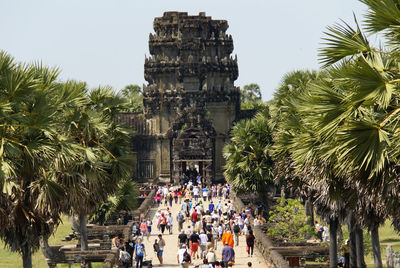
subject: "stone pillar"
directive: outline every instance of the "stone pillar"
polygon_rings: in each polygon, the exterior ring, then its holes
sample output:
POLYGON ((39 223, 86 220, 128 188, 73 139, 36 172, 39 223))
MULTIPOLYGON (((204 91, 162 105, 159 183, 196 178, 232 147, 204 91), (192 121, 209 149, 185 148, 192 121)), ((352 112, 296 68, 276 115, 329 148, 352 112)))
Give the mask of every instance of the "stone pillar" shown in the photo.
POLYGON ((161 182, 170 183, 171 181, 170 161, 170 140, 168 139, 164 139, 164 138, 160 140, 160 158, 159 156, 160 162, 160 176, 159 178, 161 182))
POLYGON ((214 149, 215 159, 214 164, 215 176, 214 180, 215 180, 219 181, 224 179, 224 173, 223 175, 224 170, 223 166, 225 165, 225 161, 223 157, 223 152, 222 152, 224 145, 224 137, 220 135, 215 138, 215 151, 214 149))

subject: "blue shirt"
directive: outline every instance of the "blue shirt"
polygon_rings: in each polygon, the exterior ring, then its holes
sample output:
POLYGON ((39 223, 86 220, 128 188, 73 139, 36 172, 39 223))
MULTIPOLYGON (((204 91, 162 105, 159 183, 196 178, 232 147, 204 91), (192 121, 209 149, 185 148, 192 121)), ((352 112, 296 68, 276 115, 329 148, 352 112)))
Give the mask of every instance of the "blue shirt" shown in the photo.
POLYGON ((136 252, 136 256, 144 256, 144 248, 145 248, 144 244, 136 244, 134 248, 136 252))
POLYGON ((215 204, 211 203, 209 205, 209 212, 212 213, 214 209, 214 205, 215 204))
POLYGON ((222 261, 225 262, 233 261, 233 257, 235 256, 235 253, 232 247, 228 246, 225 246, 222 250, 222 261))

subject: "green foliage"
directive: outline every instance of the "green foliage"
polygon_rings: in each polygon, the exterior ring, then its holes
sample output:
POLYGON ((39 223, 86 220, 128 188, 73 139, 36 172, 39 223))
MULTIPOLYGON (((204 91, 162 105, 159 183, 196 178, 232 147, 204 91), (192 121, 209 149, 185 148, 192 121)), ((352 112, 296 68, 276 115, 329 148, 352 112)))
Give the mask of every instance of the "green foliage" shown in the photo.
POLYGON ((267 234, 275 239, 283 240, 287 240, 289 242, 297 242, 311 237, 314 233, 313 227, 307 224, 309 218, 305 215, 304 208, 301 204, 300 200, 292 199, 285 199, 283 198, 279 200, 278 205, 275 209, 271 211, 269 219, 267 223, 268 229, 267 234))
POLYGON ((90 219, 93 223, 104 224, 106 221, 111 219, 116 216, 123 211, 128 212, 133 210, 137 208, 138 204, 138 200, 137 199, 139 195, 137 185, 129 179, 124 181, 120 182, 118 189, 115 194, 109 196, 107 200, 104 202, 91 214, 90 219))
POLYGON ((143 113, 143 100, 142 89, 137 85, 130 84, 125 87, 125 88, 121 90, 120 95, 122 97, 126 100, 127 104, 126 109, 130 112, 139 113, 143 113))
POLYGON ((273 185, 273 163, 269 154, 272 140, 269 124, 269 113, 267 108, 258 113, 253 119, 240 121, 232 128, 230 143, 224 147, 224 156, 226 160, 225 171, 225 175, 227 179, 237 191, 241 192, 252 191, 265 195, 268 186, 273 185))
MULTIPOLYGON (((129 132, 113 120, 113 116, 124 110, 124 100, 116 95, 111 88, 99 88, 89 92, 85 84, 73 81, 61 82, 57 80, 58 70, 51 69, 38 65, 19 65, 6 53, 0 51, 0 236, 10 250, 21 253, 27 262, 30 255, 39 248, 40 239, 48 239, 60 221, 61 212, 84 214, 91 212, 96 206, 117 190, 120 181, 131 177, 132 172, 129 132)), ((31 266, 26 262, 23 266, 31 266)))
POLYGON ((241 90, 240 88, 241 98, 240 100, 241 104, 241 109, 244 110, 249 110, 253 109, 260 110, 265 106, 264 102, 262 100, 262 96, 260 88, 258 84, 252 83, 253 84, 245 85, 241 90))

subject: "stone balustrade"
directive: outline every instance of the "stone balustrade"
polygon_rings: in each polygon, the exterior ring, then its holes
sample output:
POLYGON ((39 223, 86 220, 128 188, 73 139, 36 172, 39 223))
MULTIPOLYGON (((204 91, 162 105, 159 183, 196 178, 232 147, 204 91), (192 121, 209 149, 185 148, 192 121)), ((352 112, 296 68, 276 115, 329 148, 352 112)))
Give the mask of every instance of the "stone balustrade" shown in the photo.
MULTIPOLYGON (((54 246, 48 246, 46 242, 43 243, 41 247, 43 253, 50 268, 56 267, 58 263, 65 263, 70 265, 74 263, 80 263, 82 267, 87 267, 88 262, 103 262, 105 268, 109 268, 118 267, 119 259, 119 254, 117 249, 111 249, 111 238, 118 234, 125 242, 130 238, 133 222, 134 221, 130 221, 125 225, 120 225, 98 226, 97 225, 89 226, 87 230, 89 243, 89 250, 83 251, 80 250, 80 244, 76 245, 54 246)), ((142 213, 146 216, 153 204, 153 198, 156 190, 152 190, 141 204, 139 208, 131 212, 133 220, 138 220, 142 213)))

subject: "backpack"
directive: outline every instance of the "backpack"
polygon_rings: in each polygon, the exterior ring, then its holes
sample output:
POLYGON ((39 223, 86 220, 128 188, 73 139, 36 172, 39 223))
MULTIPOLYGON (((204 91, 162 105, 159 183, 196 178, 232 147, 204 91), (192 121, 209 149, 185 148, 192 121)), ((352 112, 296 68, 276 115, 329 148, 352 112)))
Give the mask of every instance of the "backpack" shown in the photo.
POLYGON ((190 254, 186 251, 188 250, 186 250, 183 255, 183 262, 186 263, 190 263, 191 259, 190 254))
POLYGON ((235 233, 239 233, 240 232, 240 228, 238 224, 235 224, 233 227, 234 234, 235 233))
POLYGON ((129 253, 125 251, 123 251, 121 255, 121 261, 127 263, 125 262, 129 262, 131 257, 129 253))
POLYGON ((166 218, 163 216, 162 215, 160 222, 160 224, 165 225, 166 225, 166 218))
POLYGON ((153 246, 154 251, 158 253, 160 250, 159 244, 158 243, 154 243, 153 246))
POLYGON ((177 217, 178 222, 181 222, 179 223, 184 222, 184 215, 180 213, 179 213, 177 217))

